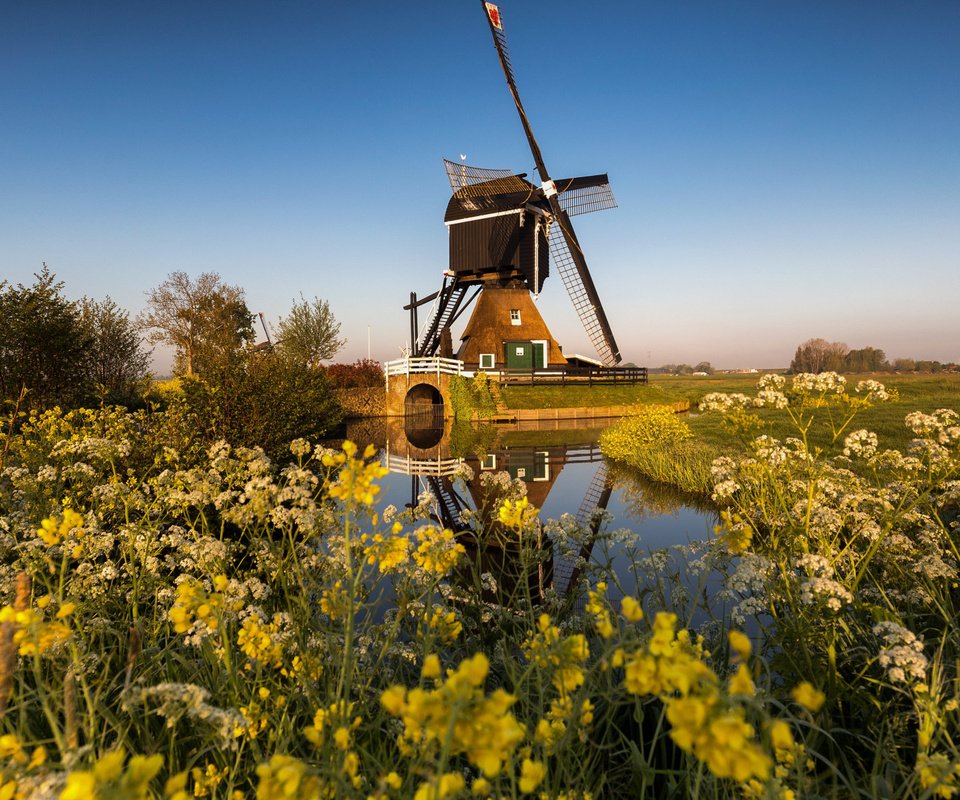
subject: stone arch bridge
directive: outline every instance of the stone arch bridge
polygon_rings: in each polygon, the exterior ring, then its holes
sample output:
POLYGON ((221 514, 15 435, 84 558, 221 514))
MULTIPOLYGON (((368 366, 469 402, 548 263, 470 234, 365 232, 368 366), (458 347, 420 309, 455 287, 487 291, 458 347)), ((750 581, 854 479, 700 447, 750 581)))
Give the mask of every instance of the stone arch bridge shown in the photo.
POLYGON ((450 386, 451 378, 463 374, 463 363, 455 359, 434 358, 406 358, 385 363, 386 387, 385 412, 387 416, 431 416, 441 419, 453 417, 450 386))

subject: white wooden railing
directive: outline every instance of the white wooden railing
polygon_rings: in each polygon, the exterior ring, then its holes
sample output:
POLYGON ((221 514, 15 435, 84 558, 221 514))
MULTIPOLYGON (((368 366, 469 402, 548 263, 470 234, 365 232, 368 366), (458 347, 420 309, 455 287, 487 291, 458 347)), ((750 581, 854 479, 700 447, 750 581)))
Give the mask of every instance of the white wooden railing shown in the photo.
POLYGON ((451 476, 457 474, 460 470, 464 459, 458 458, 415 459, 407 456, 388 454, 386 461, 387 468, 394 473, 410 475, 433 476, 451 476))
POLYGON ((444 374, 459 375, 463 374, 463 362, 455 359, 432 357, 409 357, 386 362, 384 366, 387 384, 388 388, 390 376, 418 374, 434 374, 438 376, 444 374))

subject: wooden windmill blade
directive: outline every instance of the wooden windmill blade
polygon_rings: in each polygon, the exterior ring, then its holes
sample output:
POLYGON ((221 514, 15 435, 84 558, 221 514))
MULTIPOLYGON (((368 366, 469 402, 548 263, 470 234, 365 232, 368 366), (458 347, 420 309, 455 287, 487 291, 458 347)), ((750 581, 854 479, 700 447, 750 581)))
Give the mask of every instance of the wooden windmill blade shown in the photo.
POLYGON ((606 174, 598 175, 555 180, 561 207, 571 216, 618 207, 606 174))
MULTIPOLYGON (((603 309, 583 253, 570 220, 570 215, 564 208, 557 183, 550 178, 518 92, 508 51, 500 9, 495 4, 481 0, 510 92, 513 98, 541 180, 540 194, 548 201, 554 217, 554 226, 560 228, 560 235, 551 230, 550 241, 551 260, 561 275, 567 291, 595 349, 603 362, 611 367, 621 361, 620 353, 603 309)), ((589 191, 594 190, 597 207, 608 207, 613 198, 605 175, 566 180, 565 192, 572 192, 571 201, 583 200, 581 213, 590 210, 589 191)))
POLYGON ((561 210, 557 220, 561 228, 560 235, 552 230, 549 240, 551 262, 560 275, 569 296, 594 348, 605 365, 614 366, 622 360, 618 347, 598 296, 581 249, 577 241, 567 214, 561 210))
POLYGON ((513 170, 484 168, 468 165, 462 162, 455 162, 444 158, 443 163, 453 192, 476 185, 514 176, 513 170))

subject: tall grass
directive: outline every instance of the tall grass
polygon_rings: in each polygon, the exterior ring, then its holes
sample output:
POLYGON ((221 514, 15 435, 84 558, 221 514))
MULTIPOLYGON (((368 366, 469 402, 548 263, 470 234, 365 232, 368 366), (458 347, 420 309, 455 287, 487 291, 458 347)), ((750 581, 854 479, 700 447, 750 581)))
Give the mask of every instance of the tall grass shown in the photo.
MULTIPOLYGON (((960 429, 951 415, 916 415, 910 420, 918 443, 909 457, 881 452, 867 435, 850 438, 844 462, 768 438, 755 442, 749 458, 725 460, 716 467, 713 492, 727 506, 720 537, 682 552, 694 588, 672 581, 669 556, 648 553, 622 532, 591 534, 567 519, 544 522, 506 473, 480 476, 480 505, 456 535, 432 523, 432 497, 403 512, 378 506, 380 466, 372 449, 331 451, 297 439, 284 463, 272 463, 256 448, 192 446, 189 426, 172 410, 131 415, 115 409, 47 413, 3 428, 5 457, 0 496, 0 797, 220 798, 691 797, 928 797, 954 794, 959 774, 955 530, 960 429), (578 577, 569 593, 550 580, 560 559, 569 559, 578 577), (620 550, 633 569, 615 571, 603 554, 620 550)), ((683 427, 672 427, 662 445, 684 446, 683 427)), ((804 404, 800 424, 825 406, 804 404)))

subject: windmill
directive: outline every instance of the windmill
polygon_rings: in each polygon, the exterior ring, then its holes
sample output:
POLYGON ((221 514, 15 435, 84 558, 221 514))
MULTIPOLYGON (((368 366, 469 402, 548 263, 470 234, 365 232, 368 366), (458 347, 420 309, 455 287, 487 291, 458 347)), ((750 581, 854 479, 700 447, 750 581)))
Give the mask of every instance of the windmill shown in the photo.
POLYGON ((474 301, 480 298, 464 331, 459 356, 464 362, 476 362, 481 369, 503 364, 538 367, 566 362, 529 295, 538 295, 552 265, 559 274, 597 354, 608 367, 620 362, 621 356, 572 225, 571 216, 616 207, 606 174, 551 180, 518 93, 504 35, 501 12, 495 4, 481 0, 496 49, 533 156, 539 183, 528 180, 526 173, 474 167, 461 162, 443 161, 453 193, 444 216, 450 238, 450 263, 440 290, 424 298, 410 294, 411 336, 414 356, 452 355, 450 327, 474 301), (418 323, 418 308, 432 301, 433 307, 421 332, 418 323))

